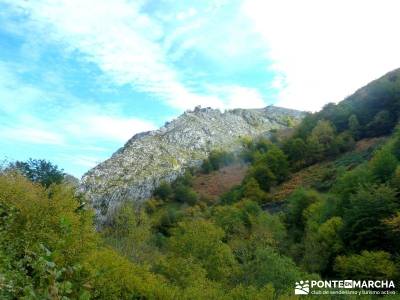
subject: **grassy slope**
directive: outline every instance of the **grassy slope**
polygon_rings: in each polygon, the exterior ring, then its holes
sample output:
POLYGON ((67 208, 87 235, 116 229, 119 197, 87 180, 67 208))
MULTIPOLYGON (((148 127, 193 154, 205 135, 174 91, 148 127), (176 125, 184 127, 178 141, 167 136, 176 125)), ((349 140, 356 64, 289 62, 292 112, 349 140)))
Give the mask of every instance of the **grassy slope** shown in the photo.
POLYGON ((209 174, 200 174, 195 177, 193 187, 196 192, 202 197, 212 200, 217 200, 217 198, 235 186, 240 184, 244 178, 248 169, 248 166, 243 164, 235 164, 225 167, 224 167, 217 171, 212 172, 209 174))
POLYGON ((361 140, 357 142, 354 150, 343 154, 333 160, 326 161, 310 166, 292 174, 289 180, 276 187, 271 192, 273 201, 284 201, 293 191, 299 187, 311 187, 323 190, 325 186, 316 186, 317 182, 322 182, 326 183, 328 188, 330 182, 334 181, 337 175, 337 170, 341 167, 347 170, 354 168, 357 165, 369 159, 373 151, 383 143, 388 138, 382 137, 378 138, 370 138, 361 140))

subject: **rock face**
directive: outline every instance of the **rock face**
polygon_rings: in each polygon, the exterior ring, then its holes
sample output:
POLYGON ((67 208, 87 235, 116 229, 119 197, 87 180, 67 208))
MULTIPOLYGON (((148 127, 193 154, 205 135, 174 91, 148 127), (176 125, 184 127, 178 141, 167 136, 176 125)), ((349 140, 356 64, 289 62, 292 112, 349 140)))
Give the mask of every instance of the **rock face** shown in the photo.
POLYGON ((298 122, 303 116, 303 112, 271 106, 261 109, 236 109, 227 111, 223 113, 216 109, 196 107, 194 111, 187 111, 176 119, 166 124, 158 130, 136 134, 123 147, 113 154, 111 158, 103 162, 85 174, 82 179, 80 189, 87 197, 96 211, 98 222, 104 222, 123 201, 131 201, 139 203, 149 198, 154 190, 162 180, 169 182, 174 180, 188 168, 199 166, 203 159, 207 157, 211 150, 217 149, 234 150, 240 147, 240 138, 247 136, 253 137, 268 133, 272 129, 286 128, 290 121, 298 122))

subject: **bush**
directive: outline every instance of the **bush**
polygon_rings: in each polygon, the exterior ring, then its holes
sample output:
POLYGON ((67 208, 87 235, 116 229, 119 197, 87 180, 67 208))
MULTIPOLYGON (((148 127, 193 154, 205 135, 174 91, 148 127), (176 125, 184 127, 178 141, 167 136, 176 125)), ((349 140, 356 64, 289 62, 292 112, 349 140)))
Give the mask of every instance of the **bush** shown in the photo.
POLYGON ((162 181, 159 186, 155 189, 154 194, 154 196, 159 198, 163 200, 167 200, 168 199, 172 196, 173 192, 172 188, 170 184, 164 181, 162 181))
POLYGON ((356 254, 348 256, 340 256, 336 258, 334 269, 342 278, 349 278, 361 280, 388 280, 395 278, 397 272, 395 264, 391 261, 391 257, 389 253, 382 251, 362 251, 361 254, 356 254))
POLYGON ((191 188, 187 186, 182 185, 178 185, 175 189, 175 195, 174 197, 177 202, 183 203, 187 203, 191 205, 194 205, 198 200, 198 196, 196 192, 191 188))
POLYGON ((213 150, 209 155, 209 157, 203 161, 203 163, 201 167, 202 171, 207 174, 213 171, 219 170, 222 167, 232 164, 234 161, 234 157, 232 153, 229 153, 225 151, 213 150))
MULTIPOLYGON (((86 210, 78 209, 80 205, 79 201, 74 195, 75 191, 69 186, 59 185, 52 185, 49 192, 39 185, 34 184, 21 175, 11 173, 0 176, 0 273, 5 274, 5 280, 14 298, 33 297, 42 299, 67 297, 78 298, 86 293, 83 285, 86 279, 81 270, 81 264, 87 256, 97 245, 97 237, 94 231, 91 212, 86 210)), ((0 296, 7 299, 5 295, 0 290, 0 296)))
POLYGON ((383 220, 392 216, 399 207, 396 198, 396 191, 384 185, 378 186, 371 186, 360 188, 351 198, 349 208, 345 210, 344 219, 343 239, 350 248, 355 250, 382 249, 390 249, 396 247, 390 239, 388 227, 384 224, 383 220))
POLYGON ((55 165, 50 162, 43 159, 34 159, 30 158, 27 162, 17 161, 9 165, 7 169, 10 170, 14 170, 19 172, 27 178, 33 182, 38 183, 47 188, 52 184, 59 184, 63 182, 65 174, 61 168, 61 170, 55 165))
POLYGON ((391 152, 389 148, 383 148, 375 153, 375 154, 370 162, 370 166, 373 174, 377 180, 381 182, 385 182, 389 180, 395 172, 398 162, 395 156, 391 152))

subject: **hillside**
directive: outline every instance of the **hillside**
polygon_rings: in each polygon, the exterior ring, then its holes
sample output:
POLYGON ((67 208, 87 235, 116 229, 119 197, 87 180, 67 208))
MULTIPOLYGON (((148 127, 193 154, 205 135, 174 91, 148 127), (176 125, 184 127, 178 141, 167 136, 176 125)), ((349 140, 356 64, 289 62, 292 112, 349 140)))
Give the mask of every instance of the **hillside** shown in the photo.
MULTIPOLYGON (((88 173, 84 179, 83 194, 79 194, 73 185, 59 179, 60 170, 50 164, 51 169, 29 168, 26 174, 12 167, 0 171, 0 299, 116 299, 276 300, 299 299, 294 290, 299 281, 316 281, 349 280, 366 283, 368 287, 339 289, 310 287, 311 298, 328 300, 347 299, 398 299, 400 276, 400 128, 398 124, 400 113, 400 82, 395 71, 373 82, 338 104, 329 104, 317 113, 306 115, 294 129, 288 131, 284 125, 285 119, 265 120, 265 127, 248 123, 282 110, 270 107, 264 110, 236 110, 223 113, 207 109, 188 112, 160 130, 135 136, 109 160, 88 173), (164 161, 153 161, 167 150, 186 153, 178 166, 189 166, 190 152, 196 153, 197 164, 172 176, 162 178, 153 191, 146 186, 136 185, 136 176, 152 175, 164 161), (105 201, 114 209, 113 214, 106 213, 109 221, 98 226, 93 217, 102 206, 95 201, 105 201), (120 203, 132 188, 150 198, 138 206, 136 198, 120 203), (227 134, 234 129, 255 135, 238 140, 238 136, 227 134), (282 127, 283 131, 266 129, 272 124, 282 127), (96 211, 86 203, 93 200, 96 211), (354 297, 344 292, 356 293, 354 297)), ((157 185, 152 180, 151 189, 157 185)))
POLYGON ((155 131, 137 134, 133 137, 109 159, 92 169, 83 176, 81 190, 91 202, 99 219, 105 220, 110 213, 122 202, 126 200, 140 202, 149 198, 161 181, 171 182, 184 173, 189 167, 198 167, 204 158, 214 149, 222 149, 233 151, 240 149, 240 139, 244 137, 253 137, 268 134, 270 130, 284 128, 291 124, 297 124, 303 116, 303 112, 271 106, 261 109, 240 109, 230 110, 223 113, 216 109, 198 107, 193 111, 188 111, 176 119, 155 131))
POLYGON ((195 192, 199 194, 199 196, 212 201, 216 201, 218 197, 227 192, 235 186, 241 184, 248 170, 248 166, 244 164, 234 164, 222 168, 209 174, 200 174, 196 175, 193 181, 193 188, 195 192))

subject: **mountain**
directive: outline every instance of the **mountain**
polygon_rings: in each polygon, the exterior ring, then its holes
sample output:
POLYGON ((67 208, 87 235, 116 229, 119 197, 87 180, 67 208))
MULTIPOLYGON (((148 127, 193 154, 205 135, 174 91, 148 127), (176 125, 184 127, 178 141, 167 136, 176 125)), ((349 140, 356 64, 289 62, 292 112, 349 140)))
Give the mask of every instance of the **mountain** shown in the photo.
POLYGON ((240 137, 254 137, 267 134, 270 130, 275 129, 285 128, 292 123, 298 123, 305 114, 299 111, 272 106, 261 109, 236 109, 223 112, 216 109, 196 107, 193 111, 187 111, 176 119, 167 123, 158 130, 136 134, 120 149, 110 158, 89 171, 83 176, 80 189, 87 197, 96 211, 99 221, 104 221, 121 202, 128 201, 140 202, 150 197, 161 181, 171 182, 184 172, 187 168, 199 166, 213 149, 235 150, 240 148, 240 137))

